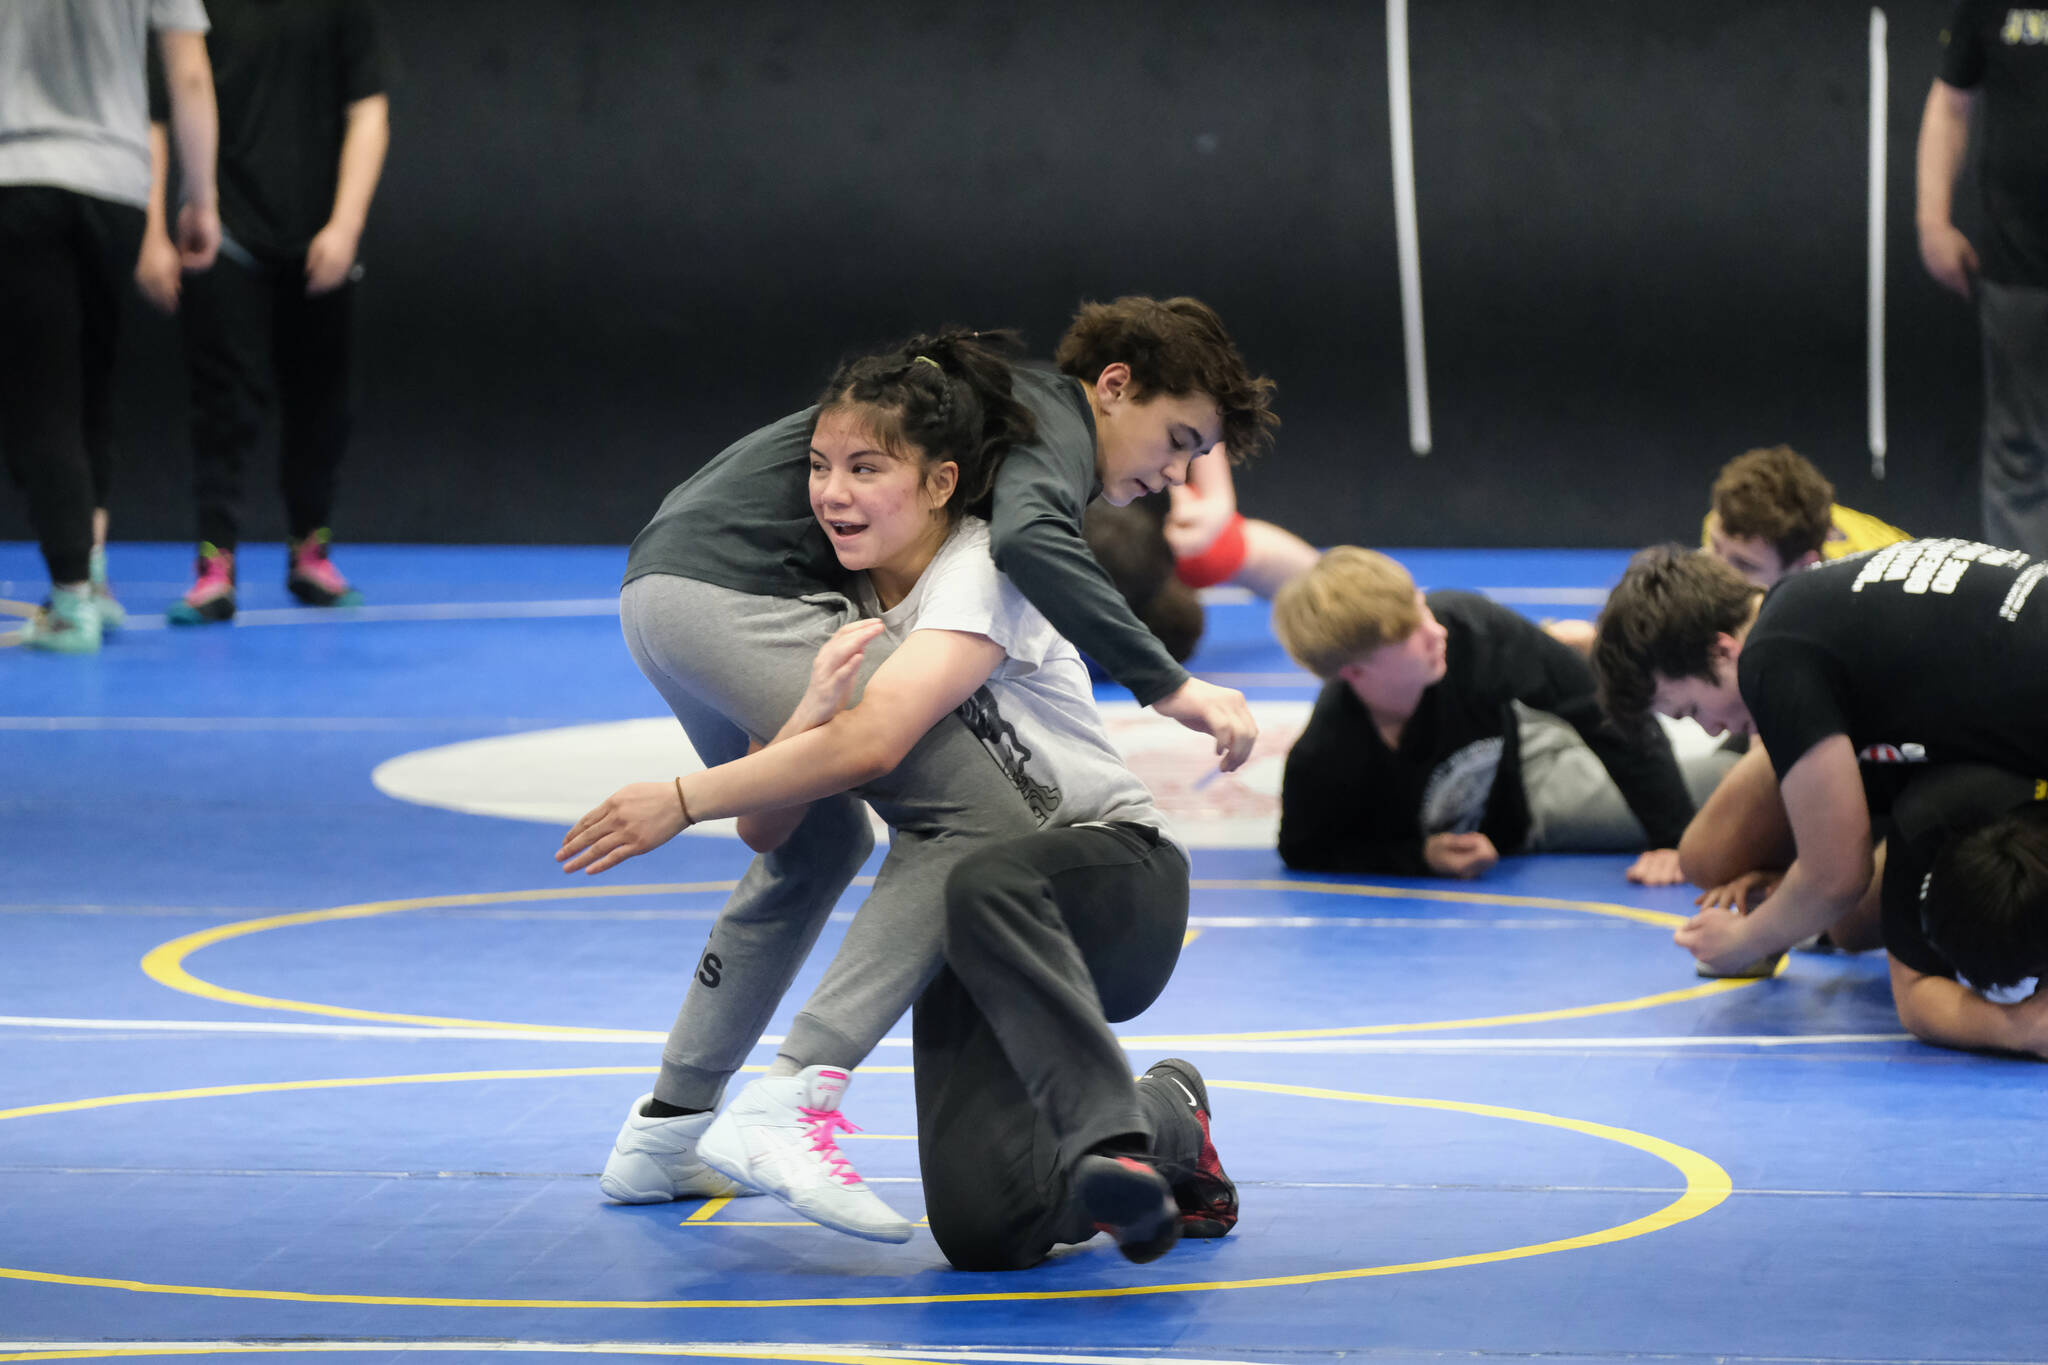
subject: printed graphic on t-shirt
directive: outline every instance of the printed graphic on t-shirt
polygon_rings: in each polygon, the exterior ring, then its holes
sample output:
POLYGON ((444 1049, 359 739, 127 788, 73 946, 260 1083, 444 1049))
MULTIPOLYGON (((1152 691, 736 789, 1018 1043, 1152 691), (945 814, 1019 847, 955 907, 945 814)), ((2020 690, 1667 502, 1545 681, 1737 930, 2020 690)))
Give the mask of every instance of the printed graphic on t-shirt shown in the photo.
POLYGON ((2006 45, 2040 45, 2048 42, 2048 10, 2012 8, 2008 10, 2000 32, 2000 39, 2006 45))
POLYGON ((957 709, 962 720, 996 760, 1022 796, 1038 824, 1045 825, 1061 804, 1062 794, 1058 787, 1036 781, 1026 768, 1034 754, 1018 735, 1014 727, 1002 718, 994 693, 985 684, 957 709))
MULTIPOLYGON (((1972 564, 2013 568, 2026 564, 2031 557, 2027 553, 1959 539, 1908 541, 1871 552, 1863 562, 1850 591, 1860 593, 1872 585, 1897 583, 1907 595, 1953 595, 1972 564)), ((2040 575, 2031 570, 2018 577, 2000 615, 2014 621, 2040 575)))
POLYGON ((1909 742, 1900 744, 1874 743, 1858 751, 1857 758, 1862 762, 1885 764, 1923 763, 1927 761, 1927 753, 1924 745, 1909 742))
POLYGON ((1472 742, 1451 754, 1434 769, 1424 791, 1420 813, 1422 832, 1426 835, 1441 833, 1468 833, 1480 829, 1505 745, 1505 736, 1496 736, 1472 742))

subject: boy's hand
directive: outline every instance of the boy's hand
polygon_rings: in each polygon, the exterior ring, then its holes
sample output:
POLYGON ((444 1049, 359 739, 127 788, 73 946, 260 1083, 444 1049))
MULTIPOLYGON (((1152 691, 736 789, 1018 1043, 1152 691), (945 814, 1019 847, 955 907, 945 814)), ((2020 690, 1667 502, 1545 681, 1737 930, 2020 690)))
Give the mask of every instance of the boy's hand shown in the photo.
POLYGON ((1626 872, 1626 879, 1632 883, 1650 886, 1676 885, 1684 880, 1678 852, 1675 848, 1649 850, 1640 855, 1626 872))
POLYGON ((1191 677, 1179 688, 1153 704, 1153 710, 1189 728, 1215 737, 1221 772, 1234 771, 1247 759, 1257 738, 1258 727, 1241 692, 1212 684, 1191 677))
POLYGON ((1726 974, 1735 972, 1757 961, 1762 955, 1760 949, 1752 944, 1751 922, 1747 916, 1734 910, 1708 909, 1690 919, 1675 932, 1674 941, 1693 955, 1698 963, 1714 973, 1726 974))
POLYGON ((182 266, 179 250, 166 235, 159 231, 144 234, 135 271, 135 279, 140 292, 153 307, 166 314, 175 314, 180 297, 182 266))
POLYGON ((360 237, 344 226, 329 222, 309 243, 304 268, 307 296, 311 297, 329 293, 346 283, 355 264, 360 237))
POLYGON ((1724 884, 1701 893, 1694 902, 1703 909, 1732 909, 1745 914, 1768 898, 1784 874, 1778 870, 1752 870, 1724 884))
POLYGON ((1498 862, 1499 854, 1489 837, 1479 832, 1465 833, 1441 833, 1429 836, 1424 843, 1424 860, 1435 874, 1461 879, 1472 879, 1492 869, 1498 862))

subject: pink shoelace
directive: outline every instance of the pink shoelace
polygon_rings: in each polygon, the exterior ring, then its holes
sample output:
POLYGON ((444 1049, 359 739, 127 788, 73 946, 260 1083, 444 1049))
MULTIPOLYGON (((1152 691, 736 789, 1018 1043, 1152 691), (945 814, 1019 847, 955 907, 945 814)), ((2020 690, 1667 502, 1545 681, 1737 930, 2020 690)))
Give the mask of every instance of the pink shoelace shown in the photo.
POLYGON ((842 1152, 838 1149, 834 1132, 852 1133, 862 1131, 845 1118, 839 1110, 821 1110, 798 1106, 807 1124, 812 1141, 811 1150, 819 1154, 833 1178, 846 1185, 859 1184, 860 1178, 842 1152))

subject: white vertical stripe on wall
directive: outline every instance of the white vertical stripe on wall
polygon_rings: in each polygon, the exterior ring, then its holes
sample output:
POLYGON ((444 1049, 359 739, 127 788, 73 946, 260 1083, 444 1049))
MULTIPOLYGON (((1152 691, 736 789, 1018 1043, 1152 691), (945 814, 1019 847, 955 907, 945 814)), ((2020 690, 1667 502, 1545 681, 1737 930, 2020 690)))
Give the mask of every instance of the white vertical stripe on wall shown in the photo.
POLYGON ((1405 350, 1410 447, 1417 456, 1429 455, 1432 445, 1425 358, 1415 185, 1408 45, 1408 0, 1387 0, 1387 48, 1392 164, 1405 350))
POLYGON ((1867 367, 1868 441, 1874 478, 1885 478, 1887 450, 1885 371, 1885 292, 1886 174, 1888 155, 1888 82, 1887 19, 1883 8, 1872 8, 1869 21, 1869 129, 1867 307, 1867 367))

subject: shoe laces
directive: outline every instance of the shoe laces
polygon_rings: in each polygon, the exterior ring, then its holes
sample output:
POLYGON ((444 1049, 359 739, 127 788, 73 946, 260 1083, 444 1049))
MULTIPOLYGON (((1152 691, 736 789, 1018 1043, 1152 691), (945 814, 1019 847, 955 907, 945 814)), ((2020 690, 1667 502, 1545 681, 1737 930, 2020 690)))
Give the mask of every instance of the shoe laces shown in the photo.
POLYGON ((854 1133, 861 1131, 836 1109, 825 1110, 799 1106, 811 1139, 811 1150, 825 1166, 830 1177, 845 1185, 859 1184, 860 1179, 847 1158, 837 1147, 834 1132, 854 1133))

